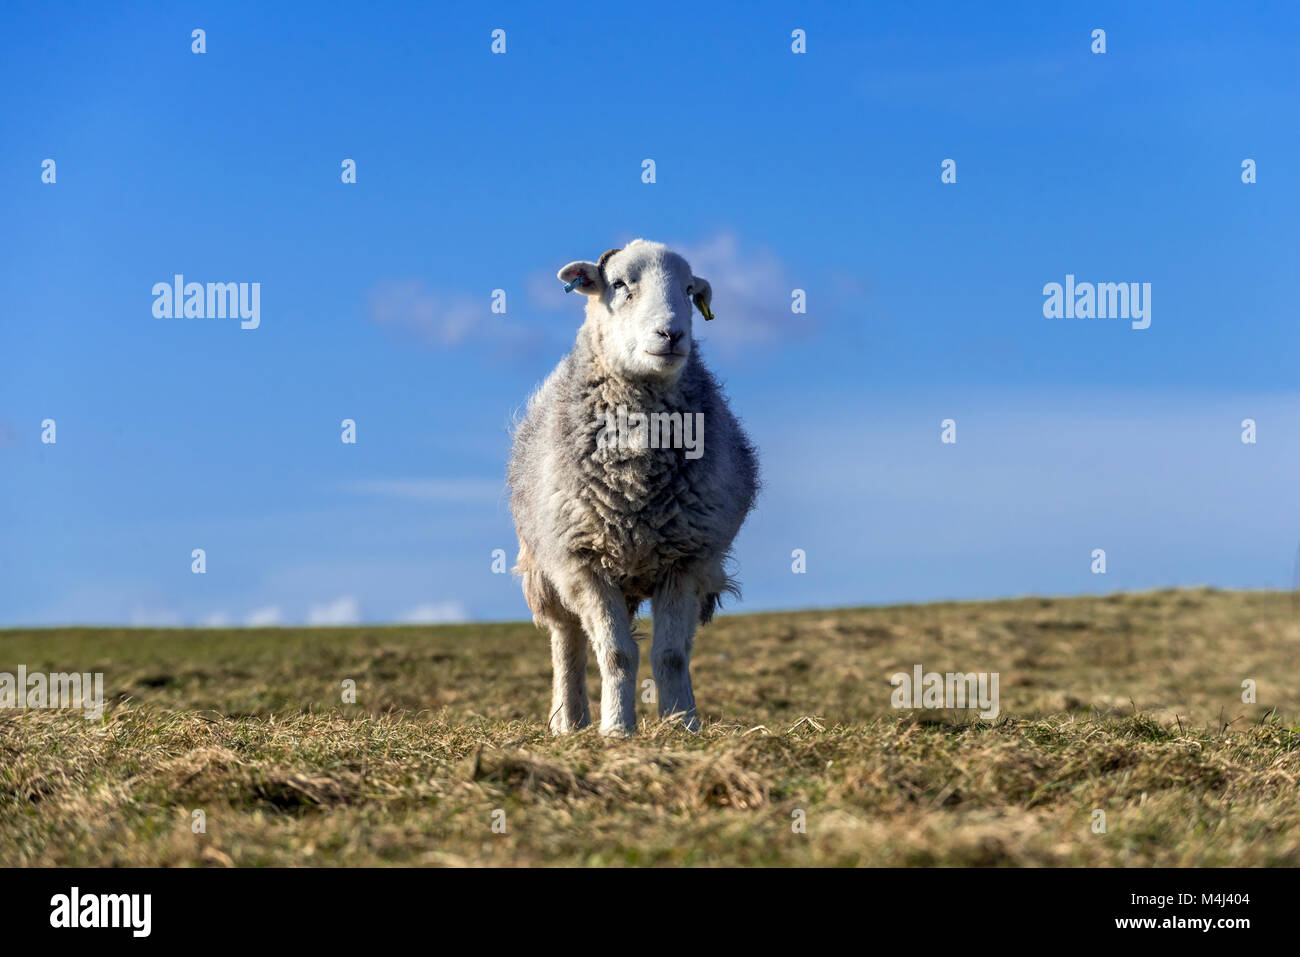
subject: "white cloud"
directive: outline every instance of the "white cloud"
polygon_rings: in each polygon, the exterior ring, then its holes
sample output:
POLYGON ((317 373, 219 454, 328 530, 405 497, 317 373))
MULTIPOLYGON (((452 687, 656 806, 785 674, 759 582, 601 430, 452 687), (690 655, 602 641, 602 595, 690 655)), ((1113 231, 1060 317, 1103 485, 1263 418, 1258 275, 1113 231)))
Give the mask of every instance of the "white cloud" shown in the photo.
POLYGON ((371 290, 369 304, 370 319, 379 325, 412 333, 426 344, 436 346, 452 346, 464 341, 476 324, 490 314, 487 300, 477 305, 463 298, 455 299, 435 294, 422 279, 382 281, 371 290))
POLYGON ((414 624, 453 623, 468 621, 470 617, 464 607, 456 601, 425 603, 418 605, 402 616, 401 621, 414 624))
POLYGON ((788 275, 785 265, 775 253, 765 249, 742 249, 735 234, 725 232, 699 243, 667 243, 688 260, 695 274, 709 281, 712 291, 712 310, 718 318, 707 322, 696 314, 693 334, 731 353, 744 348, 763 347, 806 336, 812 330, 817 303, 815 290, 810 289, 809 277, 796 280, 788 275), (809 292, 809 314, 791 313, 792 290, 802 288, 809 292))
POLYGON ((503 479, 380 479, 349 482, 344 487, 349 491, 366 494, 422 501, 456 504, 494 504, 504 499, 505 485, 503 479))
MULTIPOLYGON (((571 343, 574 331, 583 322, 583 295, 566 295, 554 272, 566 260, 561 255, 512 285, 507 276, 500 283, 507 293, 507 313, 495 315, 487 290, 476 296, 435 290, 423 278, 380 280, 369 292, 368 309, 370 321, 391 331, 411 337, 432 348, 447 349, 478 343, 499 354, 530 354, 539 349, 571 343), (516 295, 533 307, 529 321, 517 321, 516 295), (534 314, 539 310, 567 315, 569 322, 534 314)), ((743 245, 733 232, 722 231, 697 242, 664 241, 687 258, 697 275, 707 278, 713 290, 713 310, 719 318, 710 322, 696 316, 695 334, 726 353, 748 348, 771 348, 808 335, 815 326, 818 306, 835 294, 834 288, 810 289, 813 277, 791 277, 782 259, 771 250, 743 245), (809 290, 809 315, 791 313, 791 291, 797 287, 809 290)), ((603 250, 596 245, 588 258, 595 260, 603 250)))
POLYGON ((492 301, 486 292, 477 299, 461 293, 449 294, 435 291, 422 279, 381 280, 370 291, 368 305, 369 319, 376 324, 396 332, 412 336, 427 347, 447 349, 465 345, 475 341, 489 343, 495 350, 506 353, 528 351, 544 338, 538 329, 509 319, 509 297, 507 293, 505 314, 492 313, 492 301))
POLYGON ((199 627, 216 628, 224 628, 230 626, 230 619, 225 613, 214 613, 200 620, 199 627))
POLYGON ((130 612, 130 625, 138 627, 175 627, 181 625, 182 621, 181 615, 170 610, 141 607, 137 606, 130 612))
POLYGON ((312 605, 309 609, 307 621, 309 625, 344 625, 357 624, 360 620, 360 608, 358 600, 351 596, 345 596, 334 601, 318 605, 312 605))
POLYGON ((272 606, 255 610, 249 614, 244 623, 249 627, 263 627, 279 625, 282 621, 282 614, 279 606, 272 606))

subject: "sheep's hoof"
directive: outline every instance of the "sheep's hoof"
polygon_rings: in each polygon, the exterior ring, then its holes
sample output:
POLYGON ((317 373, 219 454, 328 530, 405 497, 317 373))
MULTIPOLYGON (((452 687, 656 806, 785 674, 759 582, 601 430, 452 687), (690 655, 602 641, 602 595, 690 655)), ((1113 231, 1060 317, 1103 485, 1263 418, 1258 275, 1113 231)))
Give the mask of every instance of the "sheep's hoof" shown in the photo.
POLYGON ((633 736, 635 730, 618 726, 612 726, 610 727, 602 727, 599 732, 603 737, 610 738, 625 738, 633 736))
POLYGON ((582 730, 590 725, 590 718, 584 718, 572 720, 560 718, 552 719, 549 729, 553 736, 561 736, 577 732, 582 730))

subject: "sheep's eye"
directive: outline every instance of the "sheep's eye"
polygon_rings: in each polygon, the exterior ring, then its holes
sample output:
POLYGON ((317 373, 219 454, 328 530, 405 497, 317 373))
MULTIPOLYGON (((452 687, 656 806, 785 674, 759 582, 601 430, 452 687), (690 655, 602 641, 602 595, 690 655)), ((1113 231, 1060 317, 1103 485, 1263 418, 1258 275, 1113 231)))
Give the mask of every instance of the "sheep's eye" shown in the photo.
POLYGON ((627 287, 625 282, 621 280, 617 280, 612 283, 612 289, 626 289, 627 287))
POLYGON ((688 285, 686 289, 686 293, 688 297, 692 295, 694 291, 693 285, 688 285))

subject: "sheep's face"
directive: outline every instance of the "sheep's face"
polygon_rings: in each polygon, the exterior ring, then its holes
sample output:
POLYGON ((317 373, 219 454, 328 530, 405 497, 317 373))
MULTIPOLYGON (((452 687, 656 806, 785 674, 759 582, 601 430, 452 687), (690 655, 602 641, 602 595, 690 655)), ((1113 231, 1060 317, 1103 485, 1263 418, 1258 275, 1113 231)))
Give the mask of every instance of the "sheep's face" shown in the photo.
POLYGON ((593 342, 608 365, 618 374, 631 378, 675 379, 685 366, 692 347, 692 303, 699 298, 707 309, 712 297, 708 282, 693 275, 687 261, 661 244, 636 239, 625 248, 606 253, 599 263, 572 262, 558 272, 559 278, 590 297, 587 308, 588 321, 594 325, 593 342))

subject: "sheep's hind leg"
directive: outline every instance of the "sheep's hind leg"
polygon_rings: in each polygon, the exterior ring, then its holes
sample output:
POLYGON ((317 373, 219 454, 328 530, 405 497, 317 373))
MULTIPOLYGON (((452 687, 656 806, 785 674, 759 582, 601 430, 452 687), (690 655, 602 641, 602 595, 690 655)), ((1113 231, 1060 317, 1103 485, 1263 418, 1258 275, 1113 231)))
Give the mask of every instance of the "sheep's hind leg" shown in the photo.
POLYGON ((549 724, 553 733, 561 734, 578 730, 591 724, 586 675, 587 652, 586 638, 579 620, 571 615, 550 624, 553 672, 553 694, 549 724))
POLYGON ((652 598, 653 638, 651 658, 661 719, 677 715, 688 731, 699 731, 700 724, 697 714, 689 667, 695 627, 700 616, 701 604, 694 582, 687 578, 673 576, 658 588, 652 598))

